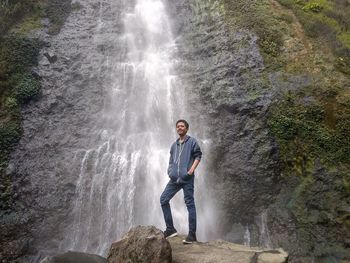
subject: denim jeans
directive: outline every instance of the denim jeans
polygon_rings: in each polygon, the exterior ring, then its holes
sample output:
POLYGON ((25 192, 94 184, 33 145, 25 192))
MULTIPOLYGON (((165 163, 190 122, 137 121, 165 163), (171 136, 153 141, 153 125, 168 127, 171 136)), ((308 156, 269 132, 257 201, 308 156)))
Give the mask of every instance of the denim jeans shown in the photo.
POLYGON ((172 215, 170 206, 169 202, 173 197, 179 190, 183 189, 184 195, 184 200, 187 207, 188 212, 189 232, 195 234, 196 230, 196 211, 194 199, 194 186, 193 182, 183 183, 178 183, 170 180, 166 186, 160 198, 161 205, 167 230, 175 230, 173 223, 172 215))

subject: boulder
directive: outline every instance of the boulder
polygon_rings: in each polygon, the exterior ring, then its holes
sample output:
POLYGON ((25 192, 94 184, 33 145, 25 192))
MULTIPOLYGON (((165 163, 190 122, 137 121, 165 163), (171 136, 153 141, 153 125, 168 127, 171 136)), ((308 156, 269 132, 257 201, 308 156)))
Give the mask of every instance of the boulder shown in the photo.
POLYGON ((129 231, 121 240, 114 242, 111 246, 107 259, 107 263, 125 263, 129 262, 136 263, 172 263, 172 256, 171 247, 168 241, 164 237, 163 233, 159 230, 153 226, 137 226, 129 231))
POLYGON ((68 251, 68 252, 61 254, 49 257, 45 257, 40 263, 106 263, 106 259, 102 257, 97 255, 79 252, 68 251))

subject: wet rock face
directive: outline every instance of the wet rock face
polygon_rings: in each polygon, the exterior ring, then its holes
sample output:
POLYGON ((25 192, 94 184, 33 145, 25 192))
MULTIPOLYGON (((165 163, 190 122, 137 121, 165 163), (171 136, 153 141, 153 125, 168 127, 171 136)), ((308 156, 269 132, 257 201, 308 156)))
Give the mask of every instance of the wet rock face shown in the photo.
MULTIPOLYGON (((175 18, 174 27, 177 35, 179 52, 184 62, 176 69, 182 74, 183 84, 186 88, 189 104, 195 118, 202 120, 207 126, 207 136, 211 141, 211 151, 205 154, 212 162, 207 175, 212 195, 221 211, 218 221, 218 236, 235 242, 257 244, 268 247, 281 246, 290 252, 292 256, 291 262, 331 261, 335 262, 349 257, 347 250, 349 242, 348 229, 341 224, 347 209, 348 191, 344 191, 342 171, 337 172, 323 171, 315 166, 315 170, 308 176, 302 177, 291 172, 284 178, 279 178, 280 166, 278 159, 278 148, 268 131, 267 123, 268 111, 271 105, 285 94, 306 88, 314 82, 312 75, 306 71, 301 75, 280 71, 274 72, 270 69, 266 70, 257 45, 257 36, 235 25, 231 26, 226 20, 221 8, 227 8, 218 1, 207 3, 193 0, 169 2, 170 10, 175 18)), ((310 103, 312 97, 304 97, 304 103, 310 103)), ((254 4, 258 1, 245 1, 246 5, 254 4)), ((299 38, 292 36, 294 42, 299 38)))
POLYGON ((22 121, 23 135, 19 144, 11 156, 10 167, 15 167, 12 171, 14 190, 17 194, 17 205, 19 210, 6 221, 7 228, 14 227, 20 227, 27 234, 16 241, 20 247, 25 247, 21 254, 28 254, 23 258, 24 262, 38 261, 43 255, 36 255, 41 248, 55 247, 56 252, 60 241, 63 237, 60 230, 65 228, 66 223, 74 195, 76 180, 79 174, 79 166, 75 162, 81 158, 81 152, 89 148, 94 143, 91 138, 99 138, 95 134, 95 127, 99 126, 99 114, 103 105, 105 85, 109 85, 109 79, 105 64, 106 57, 114 52, 111 48, 103 51, 99 47, 106 44, 106 35, 111 36, 118 33, 120 28, 118 13, 114 11, 111 28, 110 32, 100 32, 96 18, 97 8, 92 1, 85 1, 81 8, 72 13, 58 35, 51 36, 48 28, 32 33, 46 43, 40 54, 38 68, 34 69, 41 79, 42 91, 39 99, 30 103, 22 110, 22 121))
POLYGON ((267 110, 275 94, 274 89, 270 89, 263 73, 264 65, 257 44, 257 37, 252 33, 241 29, 233 30, 229 28, 219 10, 219 4, 196 1, 177 1, 169 3, 170 9, 177 13, 174 27, 178 36, 179 53, 184 62, 178 69, 180 73, 187 91, 188 101, 194 116, 199 119, 204 119, 207 124, 207 132, 211 141, 211 152, 207 154, 211 160, 211 168, 207 175, 210 187, 222 211, 220 222, 222 227, 219 231, 222 235, 230 231, 234 223, 253 225, 252 243, 259 244, 259 228, 254 219, 272 202, 279 191, 278 176, 277 149, 268 133, 266 125, 266 118, 267 110))
POLYGON ((107 262, 112 263, 134 262, 141 263, 172 263, 172 253, 171 248, 169 242, 165 238, 162 232, 158 229, 153 226, 137 226, 129 231, 122 239, 112 244, 107 258, 107 262))

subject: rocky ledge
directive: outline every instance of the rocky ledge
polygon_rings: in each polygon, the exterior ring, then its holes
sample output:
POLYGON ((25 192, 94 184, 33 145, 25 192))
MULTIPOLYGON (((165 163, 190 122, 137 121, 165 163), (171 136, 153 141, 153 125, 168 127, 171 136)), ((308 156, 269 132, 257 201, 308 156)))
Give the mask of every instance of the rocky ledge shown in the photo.
POLYGON ((172 257, 173 263, 215 263, 267 263, 288 263, 288 254, 281 249, 265 250, 232 243, 221 240, 217 240, 204 243, 199 242, 189 245, 183 245, 182 241, 186 236, 180 236, 169 239, 173 253, 172 257))
POLYGON ((181 241, 186 237, 181 235, 167 240, 161 231, 153 226, 137 226, 129 231, 121 240, 114 242, 111 246, 107 259, 104 259, 98 256, 77 252, 70 252, 53 257, 44 259, 41 263, 74 263, 78 262, 101 263, 105 262, 112 263, 123 263, 127 262, 132 263, 288 263, 288 254, 281 249, 277 249, 269 250, 249 247, 228 242, 221 240, 217 240, 203 243, 201 242, 185 245, 181 241))

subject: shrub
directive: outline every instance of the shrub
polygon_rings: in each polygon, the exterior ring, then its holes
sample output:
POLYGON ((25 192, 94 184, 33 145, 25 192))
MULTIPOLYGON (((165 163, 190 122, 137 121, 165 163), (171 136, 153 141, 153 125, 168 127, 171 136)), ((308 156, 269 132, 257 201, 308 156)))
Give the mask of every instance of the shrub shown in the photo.
POLYGON ((9 1, 1 1, 0 6, 0 36, 2 36, 14 25, 12 24, 18 23, 22 19, 24 15, 31 12, 37 3, 39 1, 33 0, 13 0, 9 1))
POLYGON ((12 97, 7 97, 5 103, 5 107, 11 110, 12 109, 13 109, 18 107, 18 103, 16 98, 12 97))
MULTIPOLYGON (((72 9, 71 0, 50 0, 46 9, 46 14, 49 18, 51 23, 49 30, 50 35, 51 34, 58 34, 61 28, 72 9)), ((77 5, 73 6, 77 8, 77 5)))
POLYGON ((34 39, 25 37, 15 34, 12 34, 3 39, 0 48, 0 75, 2 78, 6 77, 10 74, 19 73, 26 71, 30 67, 37 65, 37 59, 40 49, 40 43, 38 39, 34 39))
MULTIPOLYGON (((339 56, 336 61, 335 66, 338 70, 346 74, 349 74, 350 76, 350 57, 348 56, 339 56)), ((348 53, 350 53, 349 51, 348 53)))
POLYGON ((332 41, 336 41, 336 37, 337 33, 335 29, 330 25, 319 19, 313 18, 315 19, 309 19, 306 17, 302 19, 301 20, 304 26, 306 34, 311 37, 315 37, 314 38, 318 37, 324 40, 332 41))
POLYGON ((261 47, 262 51, 271 56, 276 57, 280 54, 281 48, 283 44, 282 38, 282 34, 277 30, 266 28, 260 27, 262 28, 257 28, 256 31, 260 38, 259 39, 259 46, 261 47))
POLYGON ((308 3, 301 8, 305 11, 311 11, 316 13, 321 12, 323 8, 320 4, 315 2, 310 2, 312 3, 308 3))
POLYGON ((20 137, 20 130, 19 125, 13 122, 8 122, 4 123, 0 123, 0 156, 4 156, 11 148, 15 143, 17 143, 20 137))
POLYGON ((22 103, 22 104, 27 102, 38 94, 40 90, 40 85, 39 81, 29 74, 23 74, 16 85, 14 90, 14 94, 18 102, 22 103))
POLYGON ((349 12, 350 10, 336 9, 332 10, 328 10, 324 13, 329 17, 332 18, 337 21, 342 29, 342 30, 347 31, 349 31, 350 29, 350 19, 349 12))
POLYGON ((299 154, 306 155, 311 159, 319 157, 328 162, 334 164, 350 162, 350 101, 344 100, 335 104, 336 112, 336 124, 334 129, 327 127, 325 119, 325 113, 322 105, 316 102, 312 104, 308 105, 298 102, 296 98, 289 98, 283 100, 270 109, 270 115, 268 123, 270 130, 276 139, 282 150, 283 159, 288 160, 298 157, 299 154), (303 148, 303 152, 299 153, 297 148, 303 148))
POLYGON ((292 15, 286 14, 288 13, 283 13, 282 15, 281 13, 280 19, 288 23, 289 24, 291 24, 293 21, 294 20, 292 15))

